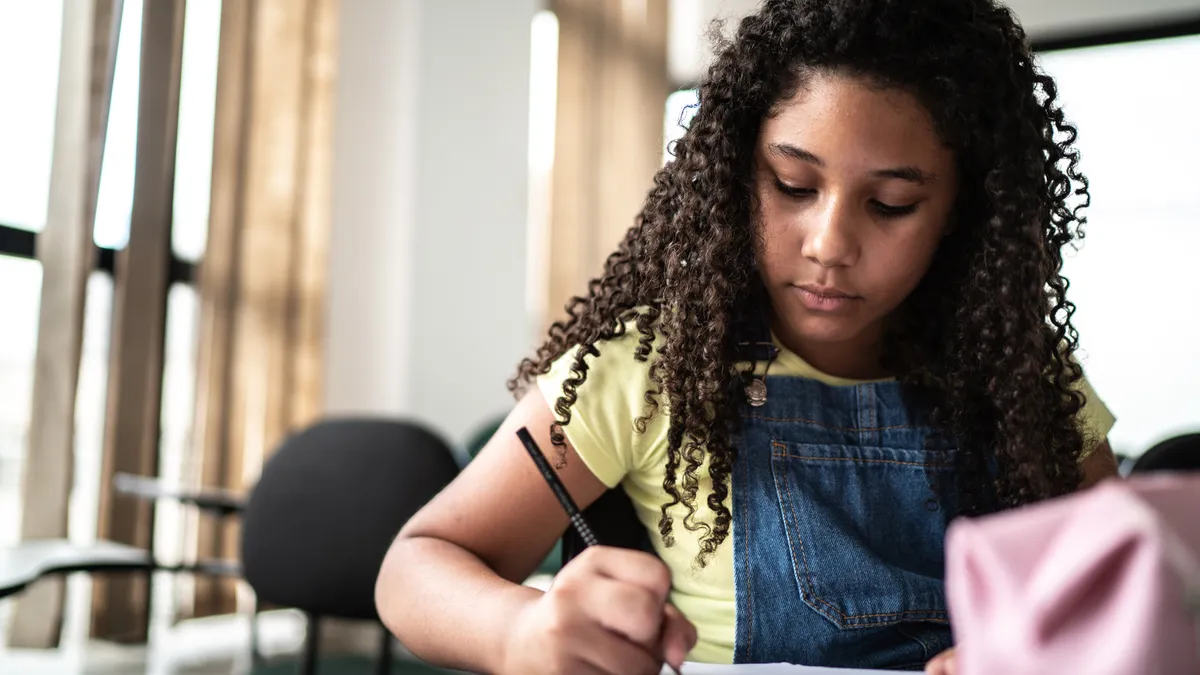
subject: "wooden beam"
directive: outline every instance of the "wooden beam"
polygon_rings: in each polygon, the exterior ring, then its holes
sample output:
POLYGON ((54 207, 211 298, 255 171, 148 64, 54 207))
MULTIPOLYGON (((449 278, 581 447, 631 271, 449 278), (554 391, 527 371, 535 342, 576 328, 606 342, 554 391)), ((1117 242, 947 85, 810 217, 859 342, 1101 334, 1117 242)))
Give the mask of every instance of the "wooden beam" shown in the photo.
POLYGON ((296 251, 296 226, 302 201, 300 175, 306 154, 302 144, 305 83, 305 48, 308 19, 313 0, 256 0, 251 75, 253 85, 248 93, 249 127, 245 147, 245 193, 239 227, 240 248, 232 371, 234 385, 227 403, 231 413, 230 436, 231 469, 240 484, 252 483, 270 447, 282 439, 290 423, 286 416, 291 383, 288 357, 293 261, 296 251))
POLYGON ((305 161, 298 166, 299 206, 295 225, 297 246, 293 260, 293 305, 291 335, 292 392, 286 417, 289 428, 302 427, 315 421, 322 412, 324 386, 325 290, 328 279, 328 254, 332 223, 332 188, 334 104, 336 94, 339 12, 340 0, 312 0, 306 31, 304 112, 305 116, 298 140, 305 152, 305 161))
MULTIPOLYGON (((240 487, 240 481, 233 480, 229 447, 229 402, 231 395, 234 309, 236 305, 240 248, 238 235, 244 196, 244 152, 249 123, 250 59, 252 47, 252 7, 249 1, 227 1, 222 4, 219 42, 208 241, 199 271, 198 292, 200 305, 193 452, 197 457, 198 474, 190 479, 193 487, 240 487)), ((232 612, 236 607, 236 586, 227 581, 199 575, 194 582, 193 616, 205 616, 232 612)), ((196 558, 227 558, 236 555, 236 549, 226 550, 225 524, 206 518, 195 521, 196 558)))
POLYGON ((596 185, 601 168, 595 160, 603 141, 599 134, 602 91, 594 84, 601 56, 600 31, 585 20, 594 13, 577 11, 578 2, 571 0, 552 0, 550 6, 558 17, 558 57, 554 163, 551 174, 550 215, 546 234, 547 308, 546 324, 560 318, 567 299, 582 292, 594 267, 593 238, 599 228, 596 185))
MULTIPOLYGON (((209 244, 200 274, 201 334, 196 423, 201 485, 245 489, 256 480, 265 457, 288 432, 312 421, 320 412, 324 330, 324 283, 330 224, 330 181, 338 0, 259 0, 226 4, 223 8, 209 244)), ((239 546, 237 523, 199 522, 196 558, 237 557, 239 546)), ((197 616, 233 611, 237 603, 235 586, 226 581, 197 579, 194 612, 197 616)))
MULTIPOLYGON (((87 279, 92 268, 94 219, 123 0, 80 0, 64 4, 53 153, 46 227, 38 236, 37 254, 43 268, 29 440, 24 466, 21 538, 65 538, 68 534, 68 507, 73 478, 75 408, 81 354, 87 279)), ((18 602, 8 641, 13 647, 50 648, 58 645, 61 627, 64 586, 62 579, 49 579, 32 587, 18 602)))
POLYGON ((586 282, 600 273, 603 261, 614 249, 634 221, 661 163, 661 143, 665 102, 670 91, 666 52, 667 0, 631 3, 620 0, 550 0, 559 22, 555 155, 551 184, 546 291, 549 312, 545 324, 561 318, 565 300, 586 290, 586 282))
MULTIPOLYGON (((150 503, 113 491, 112 480, 116 473, 152 476, 157 474, 161 404, 163 350, 169 266, 185 0, 151 0, 143 6, 137 144, 129 242, 117 257, 115 278, 104 453, 101 473, 98 538, 152 549, 153 511, 150 503)), ((115 642, 144 642, 147 637, 149 582, 147 575, 109 575, 94 578, 92 635, 115 642)))

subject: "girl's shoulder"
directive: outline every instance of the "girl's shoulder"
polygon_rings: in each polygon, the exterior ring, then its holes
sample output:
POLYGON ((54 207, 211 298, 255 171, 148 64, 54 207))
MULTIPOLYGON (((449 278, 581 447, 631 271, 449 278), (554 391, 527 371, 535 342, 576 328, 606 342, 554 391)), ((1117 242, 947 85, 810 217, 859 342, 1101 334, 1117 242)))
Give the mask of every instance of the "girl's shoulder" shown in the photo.
POLYGON ((644 359, 638 356, 641 335, 631 324, 625 334, 594 344, 597 354, 585 356, 586 372, 582 383, 575 384, 582 374, 576 371, 576 360, 580 347, 570 349, 554 362, 548 372, 537 379, 538 388, 553 410, 561 399, 571 400, 564 387, 574 384, 574 398, 563 430, 577 453, 597 477, 609 487, 615 487, 629 473, 647 468, 662 454, 666 446, 665 400, 647 395, 655 389, 650 373, 653 351, 644 359), (658 405, 649 404, 647 398, 654 400, 658 405))

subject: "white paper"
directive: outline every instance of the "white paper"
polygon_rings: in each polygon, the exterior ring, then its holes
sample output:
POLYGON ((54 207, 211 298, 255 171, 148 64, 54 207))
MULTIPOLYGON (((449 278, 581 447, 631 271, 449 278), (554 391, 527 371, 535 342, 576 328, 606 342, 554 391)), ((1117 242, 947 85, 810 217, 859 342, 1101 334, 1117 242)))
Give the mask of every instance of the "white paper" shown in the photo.
MULTIPOLYGON (((859 669, 845 669, 795 665, 789 664, 743 664, 727 665, 686 662, 681 669, 681 675, 871 675, 894 675, 894 671, 859 669)), ((674 675, 669 667, 664 667, 661 675, 674 675)))

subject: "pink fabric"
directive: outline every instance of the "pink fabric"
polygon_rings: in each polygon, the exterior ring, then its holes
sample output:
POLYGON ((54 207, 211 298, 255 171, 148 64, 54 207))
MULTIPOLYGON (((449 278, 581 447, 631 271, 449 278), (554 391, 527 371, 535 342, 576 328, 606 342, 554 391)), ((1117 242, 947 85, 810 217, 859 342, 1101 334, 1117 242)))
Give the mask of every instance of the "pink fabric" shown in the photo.
POLYGON ((1200 475, 1143 477, 1122 481, 1113 480, 1078 494, 989 517, 954 521, 947 535, 947 597, 957 645, 957 675, 1011 675, 1172 675, 1200 673, 1200 645, 1197 604, 1200 587, 1200 475))

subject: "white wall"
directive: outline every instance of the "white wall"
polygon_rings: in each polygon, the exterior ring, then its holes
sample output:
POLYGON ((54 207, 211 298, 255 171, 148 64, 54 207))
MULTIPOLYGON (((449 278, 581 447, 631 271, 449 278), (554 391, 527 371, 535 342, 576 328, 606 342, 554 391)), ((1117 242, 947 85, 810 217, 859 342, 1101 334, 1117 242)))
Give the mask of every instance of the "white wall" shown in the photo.
MULTIPOLYGON (((1017 13, 1029 34, 1037 38, 1100 28, 1152 22, 1179 16, 1196 16, 1200 9, 1200 0, 1007 0, 1007 4, 1017 13)), ((711 56, 707 41, 696 39, 713 19, 739 18, 756 10, 762 0, 671 0, 671 19, 670 68, 675 81, 685 83, 697 81, 711 56)))
POLYGON ((532 342, 525 298, 530 24, 539 0, 343 0, 333 190, 333 236, 329 276, 326 405, 331 414, 365 413, 408 416, 430 423, 453 440, 460 440, 485 418, 505 411, 511 402, 503 383, 532 342))
POLYGON ((415 320, 411 378, 414 411, 453 433, 467 432, 485 417, 506 410, 511 400, 503 384, 530 346, 530 321, 525 307, 530 47, 531 21, 540 4, 537 0, 428 0, 422 4, 421 39, 430 47, 421 49, 417 197, 415 320))
POLYGON ((410 398, 408 389, 410 338, 406 329, 412 310, 412 277, 416 148, 417 8, 415 2, 386 0, 348 0, 341 5, 341 27, 335 117, 332 222, 328 285, 326 405, 331 413, 387 413, 407 409, 410 398))

